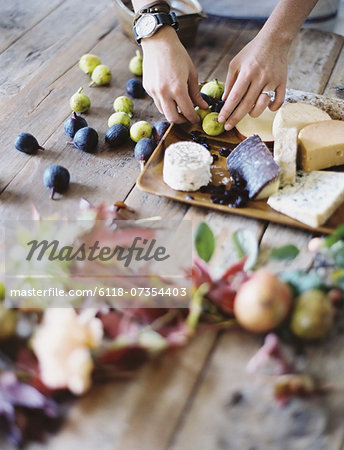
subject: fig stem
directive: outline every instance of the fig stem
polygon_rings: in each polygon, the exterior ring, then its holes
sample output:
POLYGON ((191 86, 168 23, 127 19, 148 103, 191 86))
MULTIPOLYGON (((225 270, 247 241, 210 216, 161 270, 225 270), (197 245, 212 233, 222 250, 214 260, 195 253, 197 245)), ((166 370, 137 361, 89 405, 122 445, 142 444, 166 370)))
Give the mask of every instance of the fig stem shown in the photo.
POLYGON ((145 163, 144 160, 140 160, 139 163, 141 173, 142 172, 144 168, 145 163))
POLYGON ((54 186, 51 190, 50 199, 53 200, 54 200, 55 188, 54 186))
POLYGON ((80 87, 78 91, 77 92, 77 93, 81 93, 83 89, 83 87, 80 87))
POLYGON ((38 146, 38 150, 39 149, 43 151, 45 150, 44 147, 40 146, 38 146))
POLYGON ((104 144, 98 149, 101 151, 109 149, 110 147, 107 142, 102 143, 104 144))

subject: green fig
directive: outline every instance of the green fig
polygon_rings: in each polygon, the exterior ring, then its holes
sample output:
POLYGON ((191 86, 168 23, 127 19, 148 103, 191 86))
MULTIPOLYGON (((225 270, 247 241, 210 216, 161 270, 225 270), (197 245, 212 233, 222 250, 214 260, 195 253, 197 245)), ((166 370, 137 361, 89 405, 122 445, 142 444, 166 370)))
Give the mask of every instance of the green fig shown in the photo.
POLYGON ((213 136, 215 136, 219 135, 224 132, 224 124, 218 122, 218 117, 219 113, 213 112, 206 115, 202 122, 202 128, 204 132, 208 135, 213 136))
POLYGON ((3 283, 1 281, 0 284, 0 301, 3 301, 5 298, 5 287, 3 283))
POLYGON ((139 121, 132 125, 130 129, 130 136, 133 141, 136 142, 143 138, 150 138, 152 134, 152 127, 148 122, 144 121, 139 121))
POLYGON ((80 58, 79 63, 79 68, 85 73, 89 75, 92 75, 92 73, 96 66, 100 65, 101 63, 100 58, 93 54, 85 54, 80 58))
POLYGON ((211 109, 210 108, 206 109, 202 109, 198 106, 196 106, 195 109, 196 113, 197 113, 201 120, 202 122, 207 115, 211 113, 211 109))
POLYGON ((111 71, 108 66, 101 64, 97 66, 96 66, 92 73, 91 77, 92 81, 89 85, 95 85, 93 84, 100 85, 105 85, 109 84, 112 79, 112 75, 111 71))
POLYGON ((87 112, 91 105, 90 99, 89 98, 86 94, 82 93, 83 88, 82 87, 71 97, 70 102, 70 106, 72 110, 76 112, 83 113, 87 112))
POLYGON ((295 304, 290 323, 291 329, 294 334, 300 338, 308 340, 323 338, 332 328, 334 319, 334 306, 326 293, 318 289, 313 289, 304 292, 295 299, 295 304))
POLYGON ((205 94, 210 97, 217 99, 221 99, 222 96, 224 92, 224 84, 215 79, 215 80, 208 82, 203 85, 201 89, 201 93, 205 94))
POLYGON ((123 112, 127 113, 130 118, 132 117, 133 109, 134 107, 133 102, 129 97, 125 96, 120 96, 115 99, 113 106, 115 112, 123 112))
POLYGON ((132 57, 129 63, 129 69, 133 74, 138 76, 142 76, 142 63, 143 59, 139 50, 136 51, 136 56, 132 57))
POLYGON ((120 123, 128 128, 130 127, 130 118, 128 114, 124 112, 115 112, 109 117, 108 122, 108 127, 110 128, 114 125, 118 123, 120 123))

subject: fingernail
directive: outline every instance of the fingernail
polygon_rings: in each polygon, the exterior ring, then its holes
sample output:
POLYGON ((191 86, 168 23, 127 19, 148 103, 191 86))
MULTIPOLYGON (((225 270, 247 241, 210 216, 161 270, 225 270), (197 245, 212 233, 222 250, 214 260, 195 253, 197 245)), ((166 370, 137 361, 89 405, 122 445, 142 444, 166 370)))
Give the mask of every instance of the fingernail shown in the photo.
POLYGON ((225 130, 229 131, 234 127, 232 125, 228 124, 225 125, 225 130))

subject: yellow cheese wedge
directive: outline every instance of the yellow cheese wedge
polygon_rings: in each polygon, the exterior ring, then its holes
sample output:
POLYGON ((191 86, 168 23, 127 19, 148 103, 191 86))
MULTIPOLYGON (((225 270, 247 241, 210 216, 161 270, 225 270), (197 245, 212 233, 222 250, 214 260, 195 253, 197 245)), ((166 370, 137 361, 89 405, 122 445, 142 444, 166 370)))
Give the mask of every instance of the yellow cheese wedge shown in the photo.
POLYGON ((280 187, 290 184, 294 183, 296 175, 297 150, 298 146, 298 130, 295 128, 280 128, 276 134, 274 144, 274 158, 281 170, 280 183, 280 187))
POLYGON ((299 136, 299 156, 301 169, 306 172, 322 169, 344 164, 344 121, 338 120, 330 120, 315 123, 308 125, 301 129, 299 136))
POLYGON ((266 108, 261 115, 256 118, 252 117, 248 114, 241 119, 236 126, 236 129, 240 136, 240 137, 245 138, 249 137, 253 135, 258 135, 263 142, 273 142, 274 138, 272 132, 272 126, 274 119, 276 115, 276 111, 272 111, 268 108, 266 108))
POLYGON ((279 129, 284 128, 297 128, 299 132, 303 127, 311 123, 326 120, 331 120, 331 116, 321 109, 306 103, 289 103, 282 106, 278 111, 273 122, 272 131, 275 138, 279 129))

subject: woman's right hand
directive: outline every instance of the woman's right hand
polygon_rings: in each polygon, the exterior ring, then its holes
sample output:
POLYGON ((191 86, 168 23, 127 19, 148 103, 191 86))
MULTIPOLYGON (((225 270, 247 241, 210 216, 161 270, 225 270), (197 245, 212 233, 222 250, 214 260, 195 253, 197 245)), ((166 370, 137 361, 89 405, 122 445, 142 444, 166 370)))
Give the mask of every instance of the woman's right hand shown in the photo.
POLYGON ((200 108, 207 109, 209 105, 201 98, 198 82, 198 75, 189 55, 184 47, 181 43, 174 29, 168 26, 165 26, 154 35, 149 38, 142 39, 141 43, 143 52, 143 85, 146 91, 153 99, 159 111, 163 114, 169 122, 182 123, 188 120, 193 123, 197 123, 200 119, 193 106, 197 104, 200 108))

